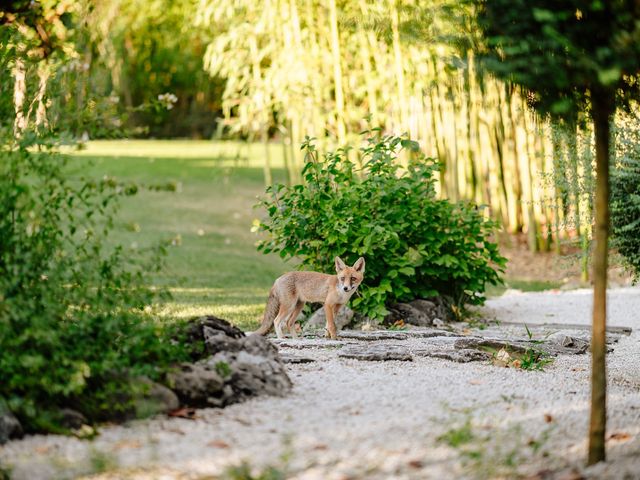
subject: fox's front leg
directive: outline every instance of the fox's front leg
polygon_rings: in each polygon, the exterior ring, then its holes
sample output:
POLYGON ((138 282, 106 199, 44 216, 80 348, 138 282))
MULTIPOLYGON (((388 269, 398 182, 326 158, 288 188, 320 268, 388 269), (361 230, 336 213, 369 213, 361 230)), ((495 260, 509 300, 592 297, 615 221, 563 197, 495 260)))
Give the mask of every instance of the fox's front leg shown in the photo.
POLYGON ((326 329, 331 339, 337 339, 336 330, 336 326, 334 320, 334 310, 335 306, 330 304, 324 304, 324 308, 326 316, 326 329))
POLYGON ((337 339, 337 334, 335 322, 335 318, 339 311, 342 306, 341 304, 332 305, 330 304, 325 304, 324 309, 325 307, 326 319, 327 319, 326 324, 326 328, 328 332, 331 339, 337 339))

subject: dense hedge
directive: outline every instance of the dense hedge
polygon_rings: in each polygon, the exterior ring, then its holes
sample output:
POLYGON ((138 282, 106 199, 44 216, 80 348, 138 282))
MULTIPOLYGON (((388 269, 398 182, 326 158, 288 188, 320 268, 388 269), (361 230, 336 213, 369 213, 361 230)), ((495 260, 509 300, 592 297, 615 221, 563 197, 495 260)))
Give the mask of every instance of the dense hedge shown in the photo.
POLYGON ((0 316, 0 394, 28 431, 60 431, 61 407, 72 405, 90 419, 102 418, 106 412, 130 408, 125 402, 114 402, 115 398, 127 398, 127 392, 136 386, 130 380, 138 375, 159 378, 169 364, 187 357, 181 346, 169 340, 170 332, 157 326, 142 310, 152 301, 153 293, 144 286, 143 272, 162 266, 160 249, 144 261, 121 248, 107 248, 104 241, 109 233, 114 204, 120 195, 135 193, 135 186, 122 186, 109 179, 98 181, 68 181, 63 157, 53 152, 45 152, 24 141, 18 148, 7 147, 0 152, 0 316))
POLYGON ((640 280, 640 137, 640 133, 635 131, 635 141, 628 144, 624 155, 620 158, 616 167, 613 172, 611 186, 611 217, 613 240, 612 244, 623 258, 626 265, 632 273, 635 281, 640 280))

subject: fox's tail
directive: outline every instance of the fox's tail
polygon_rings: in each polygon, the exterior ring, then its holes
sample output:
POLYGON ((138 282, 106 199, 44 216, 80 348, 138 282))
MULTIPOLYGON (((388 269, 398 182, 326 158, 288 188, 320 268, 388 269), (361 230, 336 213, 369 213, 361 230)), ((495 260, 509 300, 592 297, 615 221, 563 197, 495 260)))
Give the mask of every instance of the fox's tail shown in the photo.
POLYGON ((258 330, 255 331, 254 334, 265 335, 270 331, 273 325, 275 319, 278 313, 280 306, 280 302, 277 296, 274 291, 274 288, 272 288, 269 295, 262 322, 258 330))

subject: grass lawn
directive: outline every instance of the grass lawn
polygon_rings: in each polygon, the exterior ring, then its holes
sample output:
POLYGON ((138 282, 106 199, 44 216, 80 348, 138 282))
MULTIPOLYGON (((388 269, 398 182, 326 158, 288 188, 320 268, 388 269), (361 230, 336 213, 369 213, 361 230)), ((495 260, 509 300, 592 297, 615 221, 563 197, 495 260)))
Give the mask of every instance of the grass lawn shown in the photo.
MULTIPOLYGON (((264 255, 256 251, 255 245, 259 237, 250 231, 254 219, 264 214, 254 208, 256 197, 264 193, 262 165, 264 146, 260 144, 247 145, 236 142, 139 140, 91 141, 86 150, 72 153, 72 172, 76 175, 102 177, 107 174, 123 181, 134 181, 147 186, 172 184, 176 186, 176 192, 142 190, 138 195, 124 199, 113 233, 113 242, 131 248, 142 248, 164 240, 173 240, 174 245, 169 248, 168 266, 163 273, 152 277, 153 285, 168 287, 174 299, 158 307, 158 314, 165 318, 180 318, 210 313, 229 320, 245 330, 256 328, 261 318, 269 289, 274 279, 295 266, 286 264, 276 255, 264 255)), ((531 291, 557 288, 561 283, 546 281, 520 281, 510 277, 505 285, 488 288, 488 296, 500 296, 508 287, 531 291)), ((284 181, 285 175, 280 145, 270 145, 275 181, 284 181)))
MULTIPOLYGON (((159 314, 165 318, 187 317, 208 313, 227 319, 244 329, 254 329, 261 318, 268 291, 274 279, 282 273, 295 267, 285 264, 277 255, 264 255, 256 251, 257 235, 250 232, 253 220, 263 214, 254 208, 256 197, 264 192, 261 157, 265 153, 262 145, 243 146, 236 142, 186 141, 91 141, 87 149, 73 154, 71 167, 74 174, 101 177, 105 175, 113 176, 122 181, 135 181, 147 185, 176 184, 177 192, 142 190, 138 195, 124 199, 113 233, 113 241, 130 248, 142 248, 164 240, 173 240, 174 245, 169 248, 168 267, 162 274, 152 277, 153 284, 168 287, 174 299, 159 308, 159 314)), ((280 147, 274 145, 271 153, 275 181, 284 181, 285 176, 280 147)))

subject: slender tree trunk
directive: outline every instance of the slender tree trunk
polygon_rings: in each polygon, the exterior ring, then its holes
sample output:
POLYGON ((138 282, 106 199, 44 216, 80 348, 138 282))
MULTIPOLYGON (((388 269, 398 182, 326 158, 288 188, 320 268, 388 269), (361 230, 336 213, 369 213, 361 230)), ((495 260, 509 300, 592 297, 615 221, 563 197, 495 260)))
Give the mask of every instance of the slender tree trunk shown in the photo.
POLYGON ((268 130, 270 128, 266 124, 262 133, 262 141, 265 148, 265 156, 263 165, 263 169, 265 184, 267 188, 273 184, 271 168, 271 161, 268 130))
POLYGON ((467 52, 467 63, 468 67, 465 71, 465 84, 464 86, 466 98, 467 128, 467 144, 468 150, 469 172, 468 181, 470 184, 470 198, 477 203, 483 203, 482 190, 478 188, 479 166, 479 155, 476 155, 478 143, 478 130, 477 107, 475 94, 476 84, 474 58, 473 50, 469 49, 467 52))
POLYGON ((591 344, 592 368, 591 410, 589 434, 588 464, 591 465, 605 460, 606 402, 606 367, 605 362, 606 346, 605 342, 606 320, 606 300, 609 220, 609 163, 610 141, 610 119, 615 107, 613 92, 606 90, 602 92, 592 92, 592 113, 594 124, 596 151, 596 183, 594 248, 593 261, 593 278, 594 284, 592 338, 591 344))
POLYGON ((522 145, 518 140, 517 129, 517 122, 515 116, 514 110, 516 102, 514 102, 514 91, 512 86, 505 85, 505 107, 509 121, 509 128, 513 147, 512 149, 513 161, 511 164, 513 177, 510 187, 513 197, 513 202, 515 219, 514 232, 518 233, 523 231, 523 222, 522 193, 522 186, 520 164, 521 151, 522 145))
POLYGON ((24 111, 24 107, 26 96, 26 92, 27 88, 26 83, 26 67, 22 58, 16 57, 15 64, 13 69, 14 83, 14 97, 13 99, 15 115, 14 126, 14 137, 19 138, 26 127, 26 119, 24 111))
POLYGON ((37 93, 32 103, 26 116, 25 124, 28 126, 33 106, 36 105, 36 114, 35 123, 36 127, 48 127, 48 120, 46 116, 47 111, 45 102, 44 100, 50 75, 50 70, 46 59, 39 61, 37 72, 38 78, 39 80, 37 93))
POLYGON ((394 55, 394 63, 397 87, 399 110, 399 115, 400 131, 408 131, 407 116, 407 102, 405 88, 403 61, 400 38, 399 27, 399 20, 398 7, 395 0, 391 0, 389 8, 391 18, 392 36, 392 43, 394 55))

